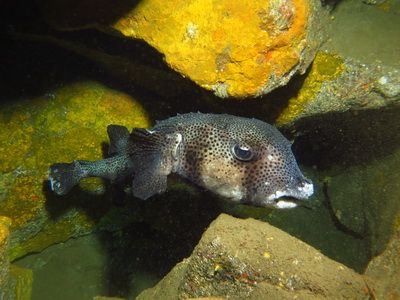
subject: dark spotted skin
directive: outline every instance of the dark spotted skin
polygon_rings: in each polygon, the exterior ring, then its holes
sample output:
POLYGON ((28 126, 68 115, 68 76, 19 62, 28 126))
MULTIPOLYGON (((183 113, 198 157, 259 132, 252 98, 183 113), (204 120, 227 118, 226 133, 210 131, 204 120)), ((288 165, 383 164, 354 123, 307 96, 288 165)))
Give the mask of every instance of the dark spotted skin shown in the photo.
POLYGON ((110 139, 110 157, 99 161, 75 161, 71 163, 57 163, 50 167, 49 178, 51 189, 59 195, 64 195, 83 178, 96 176, 109 179, 118 183, 127 179, 132 180, 132 191, 134 196, 144 200, 167 189, 167 176, 172 173, 176 173, 198 185, 234 201, 260 206, 273 206, 281 208, 295 207, 294 202, 278 201, 281 196, 289 196, 298 199, 307 199, 313 192, 313 184, 301 173, 291 150, 291 145, 276 128, 259 120, 220 114, 189 113, 173 117, 157 123, 152 129, 134 129, 130 134, 124 126, 110 125, 107 129, 110 139))
POLYGON ((307 180, 300 171, 290 148, 291 144, 277 129, 266 123, 259 120, 226 115, 191 113, 170 118, 157 124, 152 130, 158 130, 162 131, 168 128, 181 133, 183 140, 179 148, 180 159, 176 172, 197 184, 233 200, 264 206, 265 198, 279 190, 293 190, 292 196, 296 196, 296 187, 307 180), (232 154, 232 149, 235 145, 250 148, 255 157, 249 161, 240 161, 232 154))

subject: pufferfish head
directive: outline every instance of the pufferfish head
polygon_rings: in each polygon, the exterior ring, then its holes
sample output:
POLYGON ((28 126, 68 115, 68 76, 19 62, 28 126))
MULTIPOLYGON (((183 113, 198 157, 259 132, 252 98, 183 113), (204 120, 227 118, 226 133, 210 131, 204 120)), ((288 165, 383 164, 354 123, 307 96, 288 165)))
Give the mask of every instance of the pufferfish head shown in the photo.
POLYGON ((202 161, 202 172, 203 185, 219 194, 229 198, 234 201, 252 205, 266 207, 289 208, 298 206, 301 200, 309 198, 314 191, 312 182, 302 174, 291 150, 291 144, 275 127, 256 119, 236 118, 226 123, 224 132, 213 132, 217 135, 214 139, 217 143, 218 150, 214 151, 212 156, 202 161))

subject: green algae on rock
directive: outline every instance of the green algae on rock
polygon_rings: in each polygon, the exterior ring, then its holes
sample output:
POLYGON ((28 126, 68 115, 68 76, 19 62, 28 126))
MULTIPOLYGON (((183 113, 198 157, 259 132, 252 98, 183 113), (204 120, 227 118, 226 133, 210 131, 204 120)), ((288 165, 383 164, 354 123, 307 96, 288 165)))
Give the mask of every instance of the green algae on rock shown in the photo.
POLYGON ((329 113, 341 113, 351 110, 355 111, 359 110, 374 109, 398 105, 400 100, 400 71, 391 67, 374 64, 367 65, 355 60, 347 58, 343 58, 335 54, 324 52, 319 52, 316 57, 297 95, 289 100, 287 105, 278 116, 276 120, 276 125, 283 127, 293 127, 300 121, 305 118, 316 117, 329 113))
POLYGON ((33 277, 32 270, 19 267, 11 264, 8 256, 9 236, 9 228, 11 224, 11 219, 0 215, 0 300, 30 300, 31 298, 33 277))
MULTIPOLYGON (((58 207, 50 206, 43 187, 43 183, 47 178, 48 166, 57 161, 71 161, 77 157, 85 159, 95 159, 103 156, 101 144, 108 141, 106 130, 107 124, 116 123, 130 127, 148 127, 150 123, 145 111, 139 103, 127 95, 110 89, 96 82, 87 81, 75 83, 55 90, 37 98, 9 104, 0 113, 0 124, 5 129, 1 131, 0 154, 0 164, 1 176, 9 183, 0 186, 2 203, 0 213, 12 219, 10 242, 10 255, 13 260, 29 252, 39 251, 53 243, 63 241, 71 237, 90 232, 94 227, 93 217, 81 210, 69 208, 61 203, 65 212, 57 212, 56 217, 52 211, 58 207)), ((80 187, 85 191, 92 194, 104 190, 100 181, 88 181, 80 187)), ((95 220, 107 211, 107 205, 99 203, 99 207, 95 220)), ((74 203, 83 203, 81 195, 72 197, 74 203)))
POLYGON ((33 285, 33 271, 30 269, 20 267, 12 264, 10 268, 10 280, 11 292, 14 296, 10 299, 21 300, 31 300, 32 291, 33 285))
POLYGON ((0 299, 3 299, 7 297, 10 290, 10 276, 9 271, 10 265, 7 253, 8 247, 9 231, 9 227, 11 223, 11 219, 1 216, 0 217, 0 299))
POLYGON ((338 56, 322 52, 318 52, 311 66, 311 68, 303 84, 298 93, 294 98, 290 99, 288 105, 281 113, 276 121, 278 125, 285 124, 301 116, 309 101, 313 101, 319 92, 323 84, 328 82, 336 78, 343 72, 344 66, 343 59, 338 56))

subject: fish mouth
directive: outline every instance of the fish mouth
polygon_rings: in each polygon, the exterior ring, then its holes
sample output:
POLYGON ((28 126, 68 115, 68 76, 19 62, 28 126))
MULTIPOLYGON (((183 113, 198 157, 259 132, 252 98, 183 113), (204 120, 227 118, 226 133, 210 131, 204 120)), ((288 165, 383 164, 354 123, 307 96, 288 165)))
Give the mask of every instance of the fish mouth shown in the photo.
POLYGON ((314 193, 314 189, 313 184, 309 181, 305 182, 303 182, 303 184, 297 187, 292 189, 282 190, 278 190, 274 193, 268 196, 267 200, 270 201, 276 200, 280 198, 285 196, 294 198, 299 200, 303 200, 307 199, 314 193))
POLYGON ((289 208, 293 208, 298 206, 302 206, 309 207, 300 200, 305 200, 309 198, 314 192, 314 187, 310 180, 306 180, 299 186, 293 189, 282 190, 278 190, 274 193, 268 196, 265 201, 263 201, 266 205, 271 206, 282 209, 289 208))
POLYGON ((313 210, 315 207, 307 202, 302 201, 296 198, 290 197, 285 197, 277 199, 270 205, 273 207, 280 209, 288 209, 298 207, 302 207, 313 210))

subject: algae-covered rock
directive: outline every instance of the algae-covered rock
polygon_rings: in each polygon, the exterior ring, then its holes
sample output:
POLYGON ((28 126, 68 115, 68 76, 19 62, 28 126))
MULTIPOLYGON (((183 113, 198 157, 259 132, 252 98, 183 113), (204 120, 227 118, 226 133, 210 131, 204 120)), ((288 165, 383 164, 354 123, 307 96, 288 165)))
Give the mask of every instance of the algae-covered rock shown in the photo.
POLYGON ((369 299, 368 289, 361 275, 336 262, 329 259, 313 248, 297 239, 266 223, 251 219, 241 220, 225 215, 220 215, 210 226, 203 236, 190 257, 179 264, 155 287, 144 291, 137 299, 183 299, 201 297, 228 297, 232 299, 260 299, 264 298, 279 299, 344 299, 369 299))
POLYGON ((322 40, 322 25, 326 20, 326 13, 322 10, 320 2, 316 0, 302 0, 284 1, 280 0, 260 1, 214 1, 208 0, 184 1, 180 0, 168 1, 151 0, 141 1, 135 4, 120 3, 110 7, 104 3, 99 5, 90 0, 75 2, 61 0, 55 1, 40 0, 38 2, 47 21, 55 27, 64 30, 92 27, 103 28, 109 25, 128 37, 142 39, 162 53, 170 67, 221 97, 233 96, 242 97, 265 94, 278 87, 286 84, 293 74, 305 72, 322 40))
POLYGON ((67 202, 62 198, 56 198, 49 193, 46 183, 48 167, 53 163, 63 161, 67 162, 77 158, 86 159, 98 159, 102 157, 102 143, 107 142, 106 125, 113 123, 124 125, 129 128, 149 126, 149 122, 143 107, 128 95, 114 91, 98 83, 89 81, 77 83, 50 91, 41 97, 5 105, 0 113, 0 122, 2 129, 0 133, 0 192, 0 213, 12 219, 10 242, 10 258, 14 259, 30 252, 39 251, 56 242, 64 241, 69 238, 90 232, 94 227, 95 222, 108 211, 111 201, 95 201, 96 195, 103 191, 102 181, 90 180, 81 183, 81 189, 87 192, 69 197, 67 202))
POLYGON ((7 253, 8 248, 9 228, 11 221, 10 219, 2 216, 0 216, 0 299, 5 299, 8 295, 10 291, 10 278, 9 271, 10 265, 7 253))
POLYGON ((11 219, 0 215, 0 300, 30 300, 31 298, 33 278, 32 270, 18 267, 10 264, 10 261, 8 256, 9 236, 9 228, 11 224, 11 219))
POLYGON ((359 110, 374 109, 396 105, 400 104, 400 71, 392 67, 375 64, 366 64, 350 59, 345 59, 337 55, 331 53, 319 52, 316 57, 307 75, 296 96, 289 99, 287 106, 283 109, 277 118, 276 123, 278 126, 289 127, 294 125, 302 119, 320 116, 329 113, 339 113, 351 110, 355 111, 359 110))
POLYGON ((22 300, 31 300, 32 291, 33 285, 33 271, 30 269, 20 267, 15 265, 11 265, 10 270, 10 287, 12 295, 9 299, 22 300))
POLYGON ((149 0, 140 2, 135 8, 115 23, 113 27, 129 37, 142 38, 165 55, 166 62, 174 69, 206 89, 214 91, 217 96, 224 97, 231 96, 238 97, 253 96, 267 93, 276 88, 285 84, 295 74, 304 72, 311 61, 320 42, 319 24, 323 19, 319 1, 224 1, 198 0, 189 2, 180 0, 168 1, 149 0))

